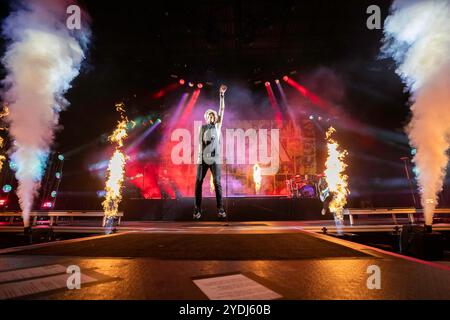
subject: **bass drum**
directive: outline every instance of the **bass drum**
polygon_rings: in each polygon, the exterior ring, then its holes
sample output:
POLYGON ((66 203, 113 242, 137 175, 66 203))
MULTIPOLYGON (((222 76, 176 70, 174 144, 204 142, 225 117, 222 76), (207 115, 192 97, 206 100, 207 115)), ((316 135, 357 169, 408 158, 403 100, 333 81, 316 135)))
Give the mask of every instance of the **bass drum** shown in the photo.
POLYGON ((313 186, 309 185, 305 185, 299 189, 299 196, 303 198, 315 198, 316 196, 315 188, 313 186))

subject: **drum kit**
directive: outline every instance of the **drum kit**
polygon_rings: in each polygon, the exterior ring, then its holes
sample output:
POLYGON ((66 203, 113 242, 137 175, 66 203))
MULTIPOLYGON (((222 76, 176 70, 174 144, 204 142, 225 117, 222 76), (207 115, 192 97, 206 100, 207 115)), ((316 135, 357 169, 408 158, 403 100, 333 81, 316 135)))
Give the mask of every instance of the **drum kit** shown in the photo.
POLYGON ((293 178, 286 180, 286 183, 289 197, 294 198, 317 198, 319 195, 318 191, 320 178, 323 176, 321 175, 295 175, 293 178))

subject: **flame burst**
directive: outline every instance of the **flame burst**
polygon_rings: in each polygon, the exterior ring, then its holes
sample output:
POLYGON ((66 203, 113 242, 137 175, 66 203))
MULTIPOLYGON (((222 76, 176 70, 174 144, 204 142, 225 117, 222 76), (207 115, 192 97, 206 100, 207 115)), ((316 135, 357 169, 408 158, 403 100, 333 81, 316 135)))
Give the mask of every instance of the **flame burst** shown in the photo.
POLYGON ((116 109, 120 114, 121 118, 116 128, 111 136, 109 136, 109 141, 115 144, 115 151, 111 159, 110 159, 107 171, 107 179, 105 188, 106 194, 105 199, 102 204, 104 211, 106 217, 113 217, 117 216, 119 204, 122 200, 122 196, 121 192, 124 179, 124 169, 126 161, 126 157, 122 151, 123 143, 127 136, 127 130, 128 120, 126 116, 124 115, 125 111, 123 102, 116 105, 116 109))
MULTIPOLYGON (((6 160, 6 156, 3 154, 4 140, 1 136, 0 138, 0 173, 4 165, 3 164, 4 160, 6 160)), ((8 105, 4 105, 3 110, 0 114, 0 119, 1 119, 9 115, 9 110, 7 106, 8 105)), ((0 131, 6 130, 6 128, 2 126, 0 127, 0 131)))
POLYGON ((215 191, 214 182, 212 174, 211 173, 210 180, 210 192, 213 193, 215 191))
POLYGON ((328 157, 325 164, 326 169, 325 172, 325 178, 329 188, 329 192, 333 194, 333 199, 330 203, 329 208, 331 212, 335 213, 337 219, 343 220, 343 209, 347 202, 347 197, 349 193, 348 184, 348 176, 344 172, 347 166, 344 162, 345 157, 349 153, 345 150, 341 151, 339 149, 339 145, 331 136, 336 130, 332 127, 330 127, 326 134, 328 157))
POLYGON ((261 169, 259 165, 257 164, 255 164, 253 168, 253 179, 255 186, 255 193, 259 193, 259 192, 261 188, 262 177, 261 174, 261 169))

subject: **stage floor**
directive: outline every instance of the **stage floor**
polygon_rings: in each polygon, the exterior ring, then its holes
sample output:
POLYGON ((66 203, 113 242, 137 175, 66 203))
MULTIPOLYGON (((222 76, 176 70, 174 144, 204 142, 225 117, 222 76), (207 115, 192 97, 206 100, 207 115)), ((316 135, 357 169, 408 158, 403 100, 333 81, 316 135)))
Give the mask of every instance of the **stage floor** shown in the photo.
MULTIPOLYGON (((336 233, 336 226, 334 220, 312 220, 310 221, 232 221, 228 222, 210 221, 183 221, 179 222, 167 221, 123 221, 120 225, 116 227, 116 232, 120 233, 133 231, 140 232, 185 233, 226 233, 255 232, 262 233, 267 232, 271 233, 278 232, 295 232, 299 230, 323 233, 324 227, 328 233, 336 233)), ((397 224, 390 218, 365 218, 356 221, 354 225, 350 225, 349 221, 345 220, 344 224, 340 230, 347 233, 358 232, 386 232, 394 231, 396 227, 400 228, 405 224, 409 223, 408 218, 397 218, 397 224)), ((47 222, 40 223, 32 228, 36 231, 51 229, 56 233, 104 234, 105 230, 101 225, 101 221, 95 221, 82 219, 71 221, 61 221, 56 225, 49 227, 47 222)), ((23 232, 23 226, 19 223, 12 225, 5 222, 0 223, 0 234, 5 233, 19 233, 23 232)), ((450 223, 433 223, 433 229, 437 231, 450 231, 450 223)))
MULTIPOLYGON (((240 273, 279 294, 284 299, 450 299, 450 266, 406 257, 325 235, 305 231, 303 227, 322 227, 324 223, 306 226, 297 222, 257 222, 245 223, 185 222, 176 223, 162 222, 124 224, 120 233, 107 236, 99 236, 0 250, 0 295, 5 286, 18 286, 28 281, 22 277, 5 283, 1 280, 6 271, 49 265, 78 265, 83 274, 95 279, 92 283, 83 284, 80 290, 57 289, 24 297, 31 299, 207 299, 206 295, 194 284, 193 279, 240 273), (381 289, 371 289, 367 288, 368 266, 379 266, 381 273, 381 289)), ((57 275, 40 275, 38 279, 50 278, 57 275)), ((59 270, 60 277, 69 277, 59 270)))

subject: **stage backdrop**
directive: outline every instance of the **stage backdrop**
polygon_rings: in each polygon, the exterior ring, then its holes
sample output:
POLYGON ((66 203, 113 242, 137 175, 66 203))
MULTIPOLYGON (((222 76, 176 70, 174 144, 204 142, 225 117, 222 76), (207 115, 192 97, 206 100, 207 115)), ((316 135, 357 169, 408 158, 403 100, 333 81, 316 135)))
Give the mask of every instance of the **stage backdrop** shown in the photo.
MULTIPOLYGON (((316 136, 314 123, 308 119, 298 119, 295 123, 291 121, 283 121, 281 126, 272 120, 243 120, 233 121, 222 128, 221 146, 222 150, 222 186, 224 195, 232 196, 279 195, 287 195, 286 180, 298 175, 316 174, 316 136), (261 181, 259 189, 255 182, 255 163, 261 168, 261 181), (239 152, 244 152, 245 157, 239 157, 239 152)), ((196 160, 198 152, 198 129, 202 122, 195 122, 191 127, 173 128, 163 139, 156 150, 150 150, 151 156, 128 163, 126 169, 126 182, 129 187, 135 187, 145 199, 160 198, 193 197, 196 173, 196 160)), ((203 184, 203 196, 214 196, 214 189, 209 171, 203 184)))

